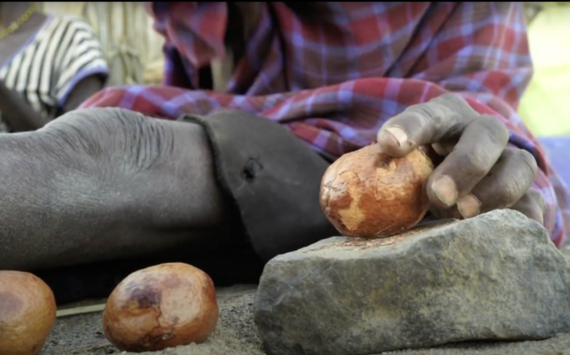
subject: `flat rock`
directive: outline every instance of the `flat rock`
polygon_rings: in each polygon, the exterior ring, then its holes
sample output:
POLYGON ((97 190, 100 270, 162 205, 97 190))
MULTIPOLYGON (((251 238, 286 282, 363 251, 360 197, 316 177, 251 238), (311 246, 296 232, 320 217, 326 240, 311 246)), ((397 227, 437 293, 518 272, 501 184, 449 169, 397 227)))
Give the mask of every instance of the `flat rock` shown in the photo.
POLYGON ((302 249, 275 257, 265 267, 254 302, 254 319, 266 353, 270 355, 352 355, 377 354, 389 350, 423 348, 454 342, 481 340, 519 340, 544 339, 562 332, 570 332, 570 279, 568 262, 548 238, 547 231, 539 224, 514 211, 498 210, 467 220, 413 230, 405 234, 383 239, 367 240, 336 237, 324 240, 302 249))

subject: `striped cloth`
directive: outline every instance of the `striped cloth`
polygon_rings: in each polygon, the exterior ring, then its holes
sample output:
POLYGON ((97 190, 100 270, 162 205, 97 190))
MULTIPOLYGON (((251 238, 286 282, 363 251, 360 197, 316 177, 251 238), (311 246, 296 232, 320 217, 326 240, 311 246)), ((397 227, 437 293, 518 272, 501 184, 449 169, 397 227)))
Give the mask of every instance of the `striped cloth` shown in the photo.
POLYGON ((224 36, 228 18, 228 3, 222 2, 146 3, 149 12, 156 18, 155 29, 166 37, 165 53, 167 61, 163 86, 128 86, 109 88, 94 95, 84 106, 119 106, 154 116, 172 119, 183 113, 207 114, 221 108, 232 108, 254 113, 281 124, 330 161, 374 141, 377 132, 385 121, 411 105, 426 102, 432 98, 451 91, 463 96, 479 113, 496 115, 511 130, 510 143, 527 150, 536 157, 540 171, 533 185, 543 193, 546 203, 544 223, 557 247, 565 241, 564 223, 570 228, 570 199, 567 190, 548 163, 542 150, 515 112, 519 100, 532 75, 522 3, 476 2, 310 2, 311 9, 302 14, 286 3, 261 3, 259 23, 251 35, 244 54, 237 62, 226 93, 212 92, 200 71, 214 59, 225 56, 224 36))
MULTIPOLYGON (((88 24, 79 18, 72 16, 59 16, 49 15, 42 26, 34 36, 0 68, 0 80, 4 81, 6 87, 17 93, 37 112, 52 120, 60 114, 69 94, 78 82, 91 75, 100 75, 104 81, 108 74, 108 68, 99 44, 88 24)), ((7 132, 11 129, 3 121, 0 125, 0 132, 7 132)))

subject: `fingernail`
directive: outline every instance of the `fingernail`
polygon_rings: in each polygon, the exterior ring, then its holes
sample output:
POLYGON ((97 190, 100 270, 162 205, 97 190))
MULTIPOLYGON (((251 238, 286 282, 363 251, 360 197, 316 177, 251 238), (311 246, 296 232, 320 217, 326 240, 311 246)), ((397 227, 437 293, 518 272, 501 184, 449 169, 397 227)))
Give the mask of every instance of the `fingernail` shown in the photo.
POLYGON ((465 218, 470 218, 475 216, 480 213, 481 202, 473 195, 469 195, 460 199, 457 203, 457 207, 460 214, 465 218))
POLYGON ((454 181, 448 176, 444 175, 438 179, 432 184, 432 188, 435 194, 440 201, 444 204, 449 207, 453 206, 456 202, 458 194, 454 181))
POLYGON ((404 145, 407 141, 408 137, 405 131, 402 129, 398 127, 390 127, 385 130, 393 136, 400 147, 404 145))
POLYGON ((439 143, 435 143, 431 145, 434 151, 439 155, 443 157, 445 157, 447 154, 447 152, 443 145, 439 143))

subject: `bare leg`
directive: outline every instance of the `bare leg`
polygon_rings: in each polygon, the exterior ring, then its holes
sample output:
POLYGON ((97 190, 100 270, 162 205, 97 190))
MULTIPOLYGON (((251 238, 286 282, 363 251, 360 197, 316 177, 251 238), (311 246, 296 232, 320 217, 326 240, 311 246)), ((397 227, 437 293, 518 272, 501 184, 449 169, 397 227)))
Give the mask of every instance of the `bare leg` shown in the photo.
POLYGON ((262 260, 267 261, 275 255, 299 248, 336 233, 321 211, 318 200, 320 180, 328 164, 305 144, 276 123, 242 112, 220 112, 206 117, 192 116, 184 123, 149 118, 128 110, 107 108, 76 111, 65 115, 35 132, 0 136, 0 193, 4 208, 0 210, 0 269, 42 269, 108 260, 158 255, 180 249, 222 255, 224 251, 247 243, 262 260))
POLYGON ((109 259, 131 257, 154 253, 194 241, 198 245, 213 234, 220 235, 220 226, 237 228, 227 223, 228 206, 215 180, 212 159, 203 129, 195 124, 150 119, 130 111, 114 109, 98 109, 73 112, 35 132, 0 136, 0 174, 2 181, 0 192, 3 207, 0 211, 0 269, 32 269, 54 267, 109 259))

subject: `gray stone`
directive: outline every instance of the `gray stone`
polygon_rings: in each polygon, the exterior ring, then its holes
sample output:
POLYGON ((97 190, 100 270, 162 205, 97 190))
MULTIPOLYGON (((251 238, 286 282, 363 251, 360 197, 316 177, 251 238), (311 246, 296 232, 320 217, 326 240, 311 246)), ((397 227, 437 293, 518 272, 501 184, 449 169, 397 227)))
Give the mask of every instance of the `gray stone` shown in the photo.
POLYGON ((418 229, 392 238, 366 240, 337 237, 327 239, 300 250, 275 257, 265 267, 254 303, 254 320, 268 355, 354 355, 375 354, 390 350, 428 347, 460 341, 500 339, 517 340, 544 339, 570 330, 570 282, 568 261, 549 239, 547 232, 542 226, 516 211, 499 210, 467 220, 418 229))

